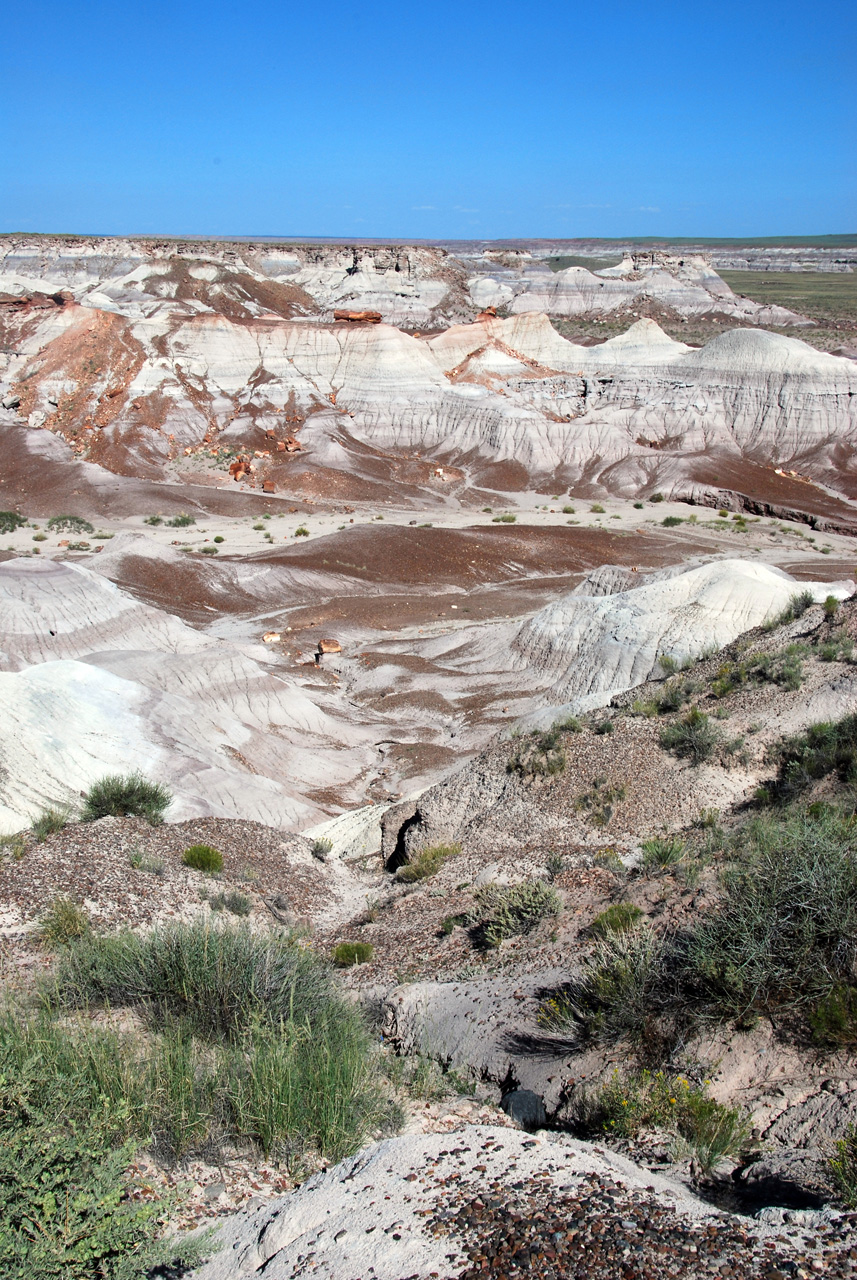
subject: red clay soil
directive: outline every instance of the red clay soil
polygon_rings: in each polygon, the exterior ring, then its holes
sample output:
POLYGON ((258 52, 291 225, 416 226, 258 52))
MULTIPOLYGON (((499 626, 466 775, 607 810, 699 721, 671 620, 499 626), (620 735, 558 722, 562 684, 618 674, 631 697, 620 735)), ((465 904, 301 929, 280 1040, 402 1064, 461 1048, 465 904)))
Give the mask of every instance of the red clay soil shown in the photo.
POLYGON ((725 504, 734 509, 741 509, 778 518, 803 520, 813 524, 811 517, 820 517, 820 523, 841 532, 852 532, 857 536, 857 509, 807 480, 778 475, 772 466, 732 457, 700 455, 689 460, 687 476, 694 483, 733 493, 737 501, 725 504))
MULTIPOLYGON (((238 488, 214 489, 206 485, 177 485, 117 475, 100 467, 75 459, 63 441, 42 430, 32 430, 20 425, 2 424, 0 428, 0 449, 4 461, 0 474, 0 508, 20 510, 29 517, 43 518, 60 513, 88 517, 125 517, 151 513, 174 514, 185 511, 238 517, 283 510, 282 500, 238 488)), ((311 509, 297 502, 302 512, 311 509)))
POLYGON ((459 529, 382 526, 373 524, 259 555, 256 559, 297 568, 339 573, 368 582, 392 582, 430 587, 445 583, 461 587, 580 573, 606 563, 653 568, 712 551, 710 541, 683 539, 680 552, 660 535, 639 531, 619 532, 577 527, 493 526, 459 529))

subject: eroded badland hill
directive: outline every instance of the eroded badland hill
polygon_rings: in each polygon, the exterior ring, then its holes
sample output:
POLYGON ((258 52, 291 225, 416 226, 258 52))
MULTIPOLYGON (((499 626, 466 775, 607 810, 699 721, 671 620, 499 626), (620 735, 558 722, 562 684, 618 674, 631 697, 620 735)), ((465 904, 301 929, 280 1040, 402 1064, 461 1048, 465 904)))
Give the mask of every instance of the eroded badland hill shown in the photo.
POLYGON ((148 1275, 160 1263, 215 1277, 598 1277, 852 1275, 857 1267, 857 1085, 853 1076, 857 1023, 857 604, 853 598, 857 512, 857 316, 851 248, 530 245, 310 245, 10 236, 0 240, 0 706, 0 919, 6 1011, 0 1029, 0 1085, 7 1140, 0 1173, 13 1230, 0 1240, 1 1264, 78 1276, 75 1240, 86 1240, 104 1274, 148 1275), (23 1185, 78 1195, 64 1227, 44 1200, 36 1244, 23 1185), (207 1224, 217 1231, 186 1247, 186 1231, 207 1224))

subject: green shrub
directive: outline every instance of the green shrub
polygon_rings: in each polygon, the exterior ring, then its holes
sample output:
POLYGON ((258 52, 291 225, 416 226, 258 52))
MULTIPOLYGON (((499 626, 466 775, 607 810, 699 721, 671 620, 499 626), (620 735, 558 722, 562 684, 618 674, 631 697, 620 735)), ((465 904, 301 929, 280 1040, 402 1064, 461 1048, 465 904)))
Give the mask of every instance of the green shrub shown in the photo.
POLYGON ((830 1161, 830 1168, 837 1186, 841 1200, 850 1209, 857 1208, 857 1126, 852 1125, 848 1129, 844 1138, 837 1142, 835 1154, 830 1161))
POLYGON ((0 534, 12 534, 19 528, 25 526, 27 522, 26 518, 15 512, 9 511, 0 511, 0 534))
POLYGON ((611 905, 596 916, 589 927, 589 931, 593 936, 602 937, 608 934, 622 932, 635 927, 643 917, 643 913, 639 907, 629 902, 619 902, 611 905))
POLYGON ((660 734, 660 745, 680 758, 688 758, 693 765, 698 765, 710 759, 722 744, 722 734, 710 721, 708 716, 696 707, 692 707, 685 717, 677 724, 667 727, 660 734))
POLYGON ((600 514, 605 514, 605 509, 602 504, 597 503, 591 504, 590 511, 591 513, 600 514))
POLYGON ((85 822, 95 821, 106 816, 126 817, 133 816, 145 818, 152 825, 159 824, 172 799, 170 792, 162 784, 149 781, 139 771, 125 775, 108 775, 93 784, 85 796, 80 819, 85 822))
POLYGON ((573 1030, 583 1039, 615 1042, 624 1039, 638 1044, 646 1035, 656 1007, 668 953, 665 945, 647 925, 607 934, 597 940, 593 953, 585 961, 580 976, 555 992, 543 1002, 538 1015, 539 1025, 555 1030, 573 1030))
POLYGON ((507 765, 507 773, 515 772, 526 778, 533 778, 539 776, 552 776, 560 773, 566 768, 566 756, 561 744, 561 728, 556 725, 543 732, 535 731, 528 736, 508 760, 507 765))
POLYGON ((43 842, 48 836, 62 831, 71 819, 68 810, 51 806, 42 811, 40 815, 33 821, 31 828, 35 837, 39 842, 43 842))
POLYGON ((510 524, 516 522, 516 514, 507 513, 494 517, 493 518, 492 522, 497 523, 505 523, 510 524))
POLYGON ((589 1103, 589 1119, 592 1127, 615 1136, 632 1137, 644 1129, 659 1129, 674 1137, 674 1155, 679 1155, 683 1145, 690 1149, 703 1174, 711 1174, 726 1157, 737 1159, 746 1150, 751 1134, 751 1120, 740 1108, 731 1108, 717 1102, 709 1096, 705 1086, 693 1083, 684 1076, 645 1071, 621 1075, 618 1070, 589 1103))
POLYGON ((213 538, 213 542, 217 544, 222 544, 226 539, 221 535, 217 535, 213 538))
POLYGON ((374 948, 372 944, 367 942, 346 942, 339 943, 333 950, 332 957, 335 964, 341 968, 346 968, 371 961, 374 953, 374 948))
POLYGON ((32 536, 32 541, 36 542, 40 542, 48 540, 48 535, 41 533, 37 533, 32 536))
POLYGON ((847 1015, 857 959, 857 830, 850 815, 825 806, 816 815, 795 810, 782 814, 768 811, 748 821, 738 840, 738 859, 725 875, 722 896, 714 908, 698 922, 683 943, 682 963, 687 987, 700 999, 727 1016, 741 1019, 775 1012, 798 1019, 814 1019, 816 1036, 824 1034, 825 1024, 839 1037, 837 1006, 843 1018, 847 1015))
POLYGON ((643 858, 642 863, 643 869, 648 872, 657 869, 662 869, 677 864, 683 859, 685 852, 685 846, 683 840, 678 836, 664 836, 650 838, 642 843, 643 858))
POLYGON ((311 847, 311 854, 320 861, 324 862, 332 851, 333 847, 333 841, 326 837, 319 837, 314 840, 311 847))
POLYGON ((576 507, 567 504, 562 507, 562 513, 564 514, 571 515, 576 514, 576 507))
POLYGON ((488 884, 476 890, 474 906, 468 914, 467 921, 474 943, 481 948, 494 948, 510 937, 529 934, 546 918, 558 915, 561 909, 561 901, 556 891, 542 880, 507 886, 488 884))
POLYGON ((663 527, 675 527, 685 522, 680 517, 671 515, 664 518, 661 523, 663 527))
POLYGON ((218 554, 218 547, 211 545, 205 545, 200 548, 200 554, 210 555, 214 555, 218 554))
POLYGON ((857 715, 849 715, 836 722, 821 722, 811 726, 803 733, 783 739, 770 753, 778 768, 777 778, 770 786, 771 793, 779 799, 786 799, 801 794, 815 782, 833 773, 843 782, 857 781, 857 715))
POLYGON ((785 625, 802 617, 814 602, 813 593, 808 589, 792 594, 786 607, 773 619, 764 624, 764 630, 772 630, 779 626, 785 625))
POLYGON ((593 732, 597 735, 608 735, 614 733, 614 723, 609 719, 605 719, 598 722, 594 727, 593 732))
POLYGON ((640 510, 644 509, 644 503, 640 502, 636 502, 632 504, 634 508, 640 510))
POLYGON ((596 778, 593 782, 590 790, 575 799, 575 810, 587 812, 590 821, 594 826, 602 828, 606 826, 612 816, 615 803, 625 798, 626 790, 624 784, 608 786, 606 778, 596 778))
POLYGON ((823 603, 824 615, 829 619, 834 617, 839 607, 839 600, 831 594, 825 598, 823 603))
POLYGON ((295 531, 294 536, 297 537, 310 537, 310 531, 304 525, 300 525, 295 531))
POLYGON ((131 1143, 112 1146, 98 1115, 78 1122, 69 1118, 63 1089, 41 1104, 34 1101, 34 1093, 48 1094, 52 1082, 38 1077, 39 1063, 28 1063, 22 1075, 0 1075, 0 1272, 6 1280, 35 1280, 55 1276, 67 1280, 91 1280, 108 1276, 115 1280, 142 1280, 156 1268, 189 1265, 201 1262, 205 1242, 190 1245, 156 1240, 162 1217, 178 1203, 174 1193, 152 1203, 143 1200, 126 1172, 135 1152, 131 1143))
POLYGON ((652 494, 649 500, 652 503, 659 503, 664 501, 664 496, 661 492, 657 492, 652 494))
POLYGON ((252 910, 252 898, 238 891, 231 891, 226 893, 220 893, 209 899, 209 906, 214 911, 224 910, 238 917, 244 917, 249 916, 252 910))
POLYGON ((223 868, 223 855, 215 848, 206 844, 197 844, 187 848, 182 855, 182 861, 185 866, 209 874, 215 874, 221 872, 223 868))
POLYGON ((839 661, 849 662, 853 660, 854 648, 854 641, 844 628, 840 628, 831 635, 829 640, 819 646, 819 655, 822 661, 828 662, 839 661))
POLYGON ((163 524, 163 517, 159 515, 152 515, 144 519, 144 523, 153 526, 157 526, 163 524))
POLYGON ((91 927, 88 914, 84 908, 65 895, 58 895, 51 902, 39 922, 39 935, 46 944, 64 946, 87 935, 91 927))
POLYGON ((69 532, 77 534, 94 534, 95 530, 93 525, 84 519, 71 515, 62 515, 49 518, 45 527, 52 532, 69 532))
POLYGON ((439 871, 446 861, 457 855, 461 852, 461 846, 455 843, 449 845, 439 844, 423 848, 409 861, 397 869, 397 879, 405 883, 412 883, 429 878, 439 871))
POLYGON ((545 865, 546 873, 548 882, 552 882, 563 872, 565 865, 565 861, 562 855, 552 850, 547 855, 545 865))
POLYGON ((252 527, 254 531, 265 531, 266 527, 263 523, 257 521, 252 527))
POLYGON ((185 513, 179 513, 165 522, 168 527, 177 528, 189 527, 196 524, 195 516, 185 513))

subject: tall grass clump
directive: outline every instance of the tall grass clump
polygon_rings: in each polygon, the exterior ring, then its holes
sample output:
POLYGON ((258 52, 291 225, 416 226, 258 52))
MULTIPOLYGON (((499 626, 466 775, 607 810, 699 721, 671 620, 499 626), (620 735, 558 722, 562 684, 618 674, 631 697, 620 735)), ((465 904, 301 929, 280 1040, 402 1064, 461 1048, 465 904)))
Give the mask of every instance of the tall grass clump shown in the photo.
POLYGON ((182 855, 182 863, 189 868, 209 874, 216 874, 222 871, 224 863, 221 852, 212 846, 205 844, 196 844, 187 848, 182 855))
POLYGON ((572 1030, 582 1039, 612 1043, 623 1039, 639 1045, 645 1035, 653 1014, 653 1007, 661 1005, 658 998, 668 952, 666 944, 645 924, 633 928, 609 931, 598 938, 595 947, 584 963, 580 976, 557 991, 542 1004, 538 1017, 540 1025, 553 1030, 572 1030))
POLYGON ((830 1161, 830 1168, 842 1201, 850 1209, 857 1208, 857 1126, 851 1125, 846 1132, 845 1137, 837 1142, 835 1153, 830 1161))
POLYGON ((85 796, 80 819, 85 822, 95 821, 106 816, 124 817, 128 816, 143 817, 153 825, 159 824, 172 799, 171 794, 164 785, 147 780, 139 771, 124 775, 108 775, 93 784, 85 796))
POLYGON ((57 833, 65 828, 70 820, 69 810, 51 806, 43 810, 33 822, 31 828, 36 839, 41 843, 50 835, 57 833))
POLYGON ((809 589, 805 589, 792 595, 784 609, 774 618, 764 624, 764 629, 768 631, 773 630, 780 626, 785 625, 802 617, 814 603, 813 593, 809 589))
POLYGON ((707 715, 694 706, 678 723, 668 726, 661 732, 660 743, 667 750, 679 757, 689 759, 692 765, 699 765, 712 758, 723 745, 723 736, 707 715))
POLYGON ((161 927, 142 937, 128 931, 104 937, 91 933, 66 947, 44 992, 42 1014, 34 1020, 8 1018, 0 1027, 0 1056, 22 1064, 35 1049, 58 1090, 69 1099, 70 1115, 86 1117, 101 1106, 113 1119, 116 1138, 136 1137, 175 1159, 194 1151, 216 1151, 223 1142, 247 1144, 293 1161, 308 1149, 335 1160, 354 1150, 383 1112, 368 1035, 359 1011, 341 995, 329 966, 287 934, 261 937, 242 924, 218 927, 199 922, 161 927), (96 1009, 127 1010, 148 1029, 146 1035, 112 1032, 93 1026, 87 1015, 96 1009))
POLYGON ((815 782, 833 773, 841 782, 852 783, 857 781, 857 715, 852 714, 836 722, 822 722, 811 726, 801 734, 784 739, 772 753, 778 767, 777 779, 768 788, 770 794, 779 799, 790 799, 806 791, 815 782))
POLYGON ((397 880, 406 883, 414 883, 432 877, 448 860, 461 852, 461 844, 438 844, 426 847, 418 851, 411 860, 399 867, 397 874, 397 880))

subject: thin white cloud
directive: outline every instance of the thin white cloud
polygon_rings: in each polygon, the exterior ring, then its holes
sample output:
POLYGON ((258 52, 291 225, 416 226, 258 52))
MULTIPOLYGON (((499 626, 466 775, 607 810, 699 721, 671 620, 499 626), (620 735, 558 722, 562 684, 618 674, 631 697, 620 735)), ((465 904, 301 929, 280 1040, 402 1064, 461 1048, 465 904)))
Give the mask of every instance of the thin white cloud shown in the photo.
POLYGON ((436 206, 424 205, 418 206, 412 206, 412 211, 432 211, 436 210, 436 206))
POLYGON ((454 206, 454 211, 458 212, 469 213, 478 213, 479 209, 465 207, 459 206, 454 206))
POLYGON ((660 212, 660 208, 652 206, 640 206, 638 211, 643 212, 650 212, 655 213, 660 212))

